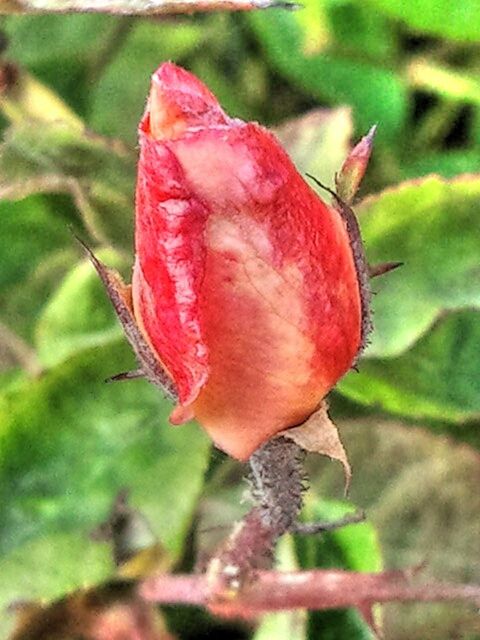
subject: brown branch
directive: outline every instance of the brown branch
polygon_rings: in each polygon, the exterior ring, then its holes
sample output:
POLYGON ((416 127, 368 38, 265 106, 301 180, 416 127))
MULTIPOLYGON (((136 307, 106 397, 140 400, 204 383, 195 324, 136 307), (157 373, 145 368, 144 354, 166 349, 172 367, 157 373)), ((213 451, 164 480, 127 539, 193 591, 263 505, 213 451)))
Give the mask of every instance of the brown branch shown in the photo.
POLYGON ((361 573, 338 570, 313 570, 299 572, 257 571, 254 579, 247 583, 235 594, 228 590, 222 593, 213 589, 207 575, 160 575, 149 578, 140 585, 140 595, 148 601, 160 604, 177 604, 202 605, 223 617, 252 617, 268 612, 290 609, 305 608, 312 610, 369 606, 375 603, 406 601, 428 602, 433 601, 470 600, 480 603, 480 586, 443 583, 432 583, 413 585, 403 572, 388 572, 376 574, 361 573))
POLYGON ((295 9, 298 5, 287 1, 279 0, 0 0, 0 14, 57 13, 75 13, 88 12, 143 16, 152 15, 188 13, 220 10, 231 11, 241 11, 274 7, 283 7, 289 9, 295 9))

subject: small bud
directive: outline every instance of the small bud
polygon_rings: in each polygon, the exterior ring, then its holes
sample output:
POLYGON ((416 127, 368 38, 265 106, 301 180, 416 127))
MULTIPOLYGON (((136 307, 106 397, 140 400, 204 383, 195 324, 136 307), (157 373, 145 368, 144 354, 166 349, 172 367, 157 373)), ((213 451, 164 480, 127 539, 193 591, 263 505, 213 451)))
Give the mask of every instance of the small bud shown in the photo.
POLYGON ((348 204, 351 204, 365 173, 373 147, 373 142, 376 131, 376 125, 373 125, 369 131, 352 150, 347 157, 335 179, 337 194, 339 198, 348 204))

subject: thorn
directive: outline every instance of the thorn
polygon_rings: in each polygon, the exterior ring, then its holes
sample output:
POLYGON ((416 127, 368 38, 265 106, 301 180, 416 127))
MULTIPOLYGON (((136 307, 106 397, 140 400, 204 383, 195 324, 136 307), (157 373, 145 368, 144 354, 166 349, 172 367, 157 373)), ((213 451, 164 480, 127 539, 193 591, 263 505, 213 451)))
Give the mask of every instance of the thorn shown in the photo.
POLYGON ((96 267, 101 264, 99 260, 98 260, 93 252, 87 244, 80 237, 74 230, 72 225, 69 225, 69 229, 72 235, 83 251, 85 255, 92 263, 96 267))
POLYGON ((290 528, 290 532, 303 535, 313 535, 326 532, 334 531, 349 525, 361 523, 365 521, 367 517, 365 510, 360 510, 347 515, 340 519, 333 521, 325 521, 306 523, 297 522, 290 528))
POLYGON ((145 372, 141 369, 137 369, 137 370, 122 372, 118 374, 109 377, 105 379, 105 383, 110 383, 119 381, 123 381, 132 379, 136 379, 145 377, 145 372))
POLYGON ((380 622, 376 619, 374 607, 372 602, 365 602, 357 606, 357 608, 367 624, 375 635, 374 636, 376 640, 383 640, 384 638, 383 632, 380 625, 380 622))
POLYGON ((306 171, 306 176, 312 180, 321 188, 331 195, 335 200, 342 204, 341 200, 335 191, 329 187, 325 185, 313 175, 307 172, 306 171))
POLYGON ((294 11, 305 8, 303 4, 295 2, 291 2, 287 0, 257 0, 253 3, 257 8, 264 9, 275 9, 279 8, 284 9, 290 11, 294 11))
POLYGON ((404 262, 390 262, 380 263, 376 265, 369 265, 368 269, 370 278, 378 277, 396 269, 404 265, 404 262))

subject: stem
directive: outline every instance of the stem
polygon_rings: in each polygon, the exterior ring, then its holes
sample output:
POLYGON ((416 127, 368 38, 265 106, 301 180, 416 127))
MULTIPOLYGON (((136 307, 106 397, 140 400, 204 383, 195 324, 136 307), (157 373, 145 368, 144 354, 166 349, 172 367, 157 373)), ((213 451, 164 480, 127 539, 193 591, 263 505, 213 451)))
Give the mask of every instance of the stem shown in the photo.
POLYGON ((251 483, 251 492, 256 504, 242 521, 237 525, 225 544, 211 562, 208 572, 211 584, 215 584, 214 590, 221 592, 228 590, 237 591, 256 569, 271 566, 276 541, 294 525, 302 507, 305 477, 303 466, 305 452, 290 439, 279 437, 271 440, 257 450, 250 459, 251 473, 249 479, 251 483))
POLYGON ((480 603, 480 586, 439 583, 412 585, 406 575, 400 572, 391 572, 371 574, 333 570, 314 570, 299 572, 257 571, 255 580, 245 584, 241 591, 234 594, 227 590, 222 593, 212 589, 207 575, 160 575, 149 578, 140 585, 140 595, 147 600, 161 604, 187 604, 204 605, 224 617, 250 617, 273 611, 302 608, 317 610, 351 607, 363 607, 378 603, 398 601, 411 601, 426 602, 456 600, 472 600, 480 603))
POLYGON ((280 0, 0 0, 0 14, 57 13, 63 14, 67 13, 94 12, 124 15, 138 15, 147 16, 171 13, 190 13, 194 11, 207 11, 222 10, 231 11, 261 9, 272 7, 283 7, 289 9, 295 9, 298 5, 280 0))

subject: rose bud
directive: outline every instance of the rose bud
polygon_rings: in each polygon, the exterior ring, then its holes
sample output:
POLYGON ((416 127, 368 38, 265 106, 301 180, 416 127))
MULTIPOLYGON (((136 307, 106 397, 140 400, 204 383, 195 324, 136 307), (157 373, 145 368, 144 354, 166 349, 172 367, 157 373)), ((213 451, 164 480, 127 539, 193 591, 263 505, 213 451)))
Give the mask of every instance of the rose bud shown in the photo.
POLYGON ((193 75, 170 63, 163 64, 153 76, 149 101, 139 129, 140 147, 136 201, 136 255, 132 286, 133 314, 140 335, 177 390, 179 401, 170 418, 175 425, 196 417, 218 447, 242 461, 274 435, 309 418, 335 383, 351 368, 363 344, 368 327, 366 271, 357 223, 349 207, 338 199, 329 207, 299 174, 276 138, 261 126, 227 116, 212 93, 193 75))
POLYGON ((196 417, 218 447, 239 460, 246 460, 258 447, 282 431, 297 438, 298 426, 305 423, 309 441, 317 423, 324 434, 315 449, 342 460, 344 453, 333 426, 329 431, 322 399, 354 363, 365 342, 370 326, 368 310, 368 273, 357 223, 350 206, 333 192, 333 205, 327 205, 303 179, 273 134, 258 125, 227 116, 212 93, 193 75, 170 63, 164 63, 153 76, 147 107, 139 128, 140 153, 136 197, 136 257, 131 288, 125 285, 118 274, 89 254, 105 286, 140 364, 140 370, 118 375, 117 379, 145 376, 178 402, 169 420, 176 425, 196 417))

